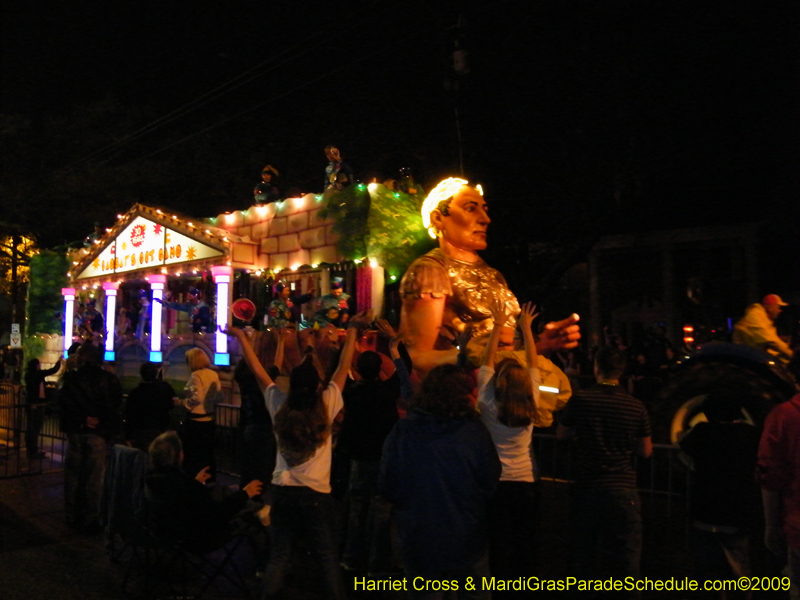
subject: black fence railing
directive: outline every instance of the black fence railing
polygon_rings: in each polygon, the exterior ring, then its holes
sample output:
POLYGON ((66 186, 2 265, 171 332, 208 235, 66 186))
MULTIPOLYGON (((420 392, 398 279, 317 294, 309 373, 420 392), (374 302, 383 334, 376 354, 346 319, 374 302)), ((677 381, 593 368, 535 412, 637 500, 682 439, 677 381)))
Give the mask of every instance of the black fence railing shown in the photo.
MULTIPOLYGON (((44 422, 39 439, 39 448, 47 454, 46 458, 28 460, 24 446, 27 423, 24 400, 24 388, 2 384, 0 388, 0 479, 62 470, 65 451, 65 434, 59 431, 58 417, 55 403, 51 402, 46 409, 44 422)), ((686 503, 688 471, 680 461, 677 447, 665 444, 655 444, 651 459, 635 461, 640 492, 662 497, 666 502, 658 504, 666 506, 667 516, 671 516, 675 503, 686 503)), ((215 454, 219 471, 237 479, 240 473, 242 439, 239 424, 239 406, 221 403, 216 406, 216 419, 215 454)), ((534 446, 539 473, 543 482, 570 482, 573 477, 573 455, 571 443, 559 441, 554 434, 534 433, 534 446)))
POLYGON ((25 435, 28 425, 28 421, 25 402, 25 389, 17 385, 1 384, 0 389, 0 479, 25 475, 32 475, 62 470, 65 451, 65 436, 60 430, 54 402, 49 403, 41 409, 45 413, 38 440, 38 449, 45 453, 45 457, 28 458, 25 445, 25 435))

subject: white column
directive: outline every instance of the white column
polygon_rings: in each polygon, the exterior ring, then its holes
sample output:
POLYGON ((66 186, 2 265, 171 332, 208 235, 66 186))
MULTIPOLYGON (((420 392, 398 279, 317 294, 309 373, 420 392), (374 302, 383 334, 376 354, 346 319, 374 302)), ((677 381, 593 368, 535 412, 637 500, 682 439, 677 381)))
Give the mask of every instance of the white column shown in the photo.
POLYGON ((159 274, 157 275, 150 275, 147 279, 150 284, 153 296, 153 301, 151 306, 152 314, 151 312, 150 353, 149 358, 150 362, 161 363, 163 360, 163 355, 161 349, 162 338, 161 334, 162 328, 162 305, 160 301, 163 300, 164 288, 167 279, 166 275, 159 274))
POLYGON ((73 337, 74 315, 74 303, 76 290, 73 288, 62 288, 61 292, 65 300, 64 316, 63 357, 62 358, 67 359, 67 352, 72 343, 73 337))
POLYGON ((375 318, 382 316, 383 312, 384 293, 385 285, 385 270, 374 259, 369 261, 372 272, 371 283, 371 303, 373 314, 375 318))
POLYGON ((227 327, 229 315, 228 314, 231 301, 232 288, 231 288, 233 269, 229 266, 213 266, 211 270, 216 285, 215 346, 214 365, 226 366, 230 365, 230 356, 228 353, 228 345, 227 334, 222 331, 227 327))
POLYGON ((106 327, 105 350, 104 359, 107 361, 115 361, 115 355, 114 349, 115 335, 116 299, 119 283, 113 282, 104 282, 103 287, 106 298, 105 304, 106 314, 105 319, 106 327))

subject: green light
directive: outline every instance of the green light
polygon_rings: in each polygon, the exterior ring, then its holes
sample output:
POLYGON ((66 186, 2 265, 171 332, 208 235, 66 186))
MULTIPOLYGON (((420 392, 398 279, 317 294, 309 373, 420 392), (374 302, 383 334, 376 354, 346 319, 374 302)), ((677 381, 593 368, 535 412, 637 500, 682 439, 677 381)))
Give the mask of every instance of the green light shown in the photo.
POLYGON ((391 275, 390 278, 393 282, 394 281, 396 280, 396 276, 395 275, 391 275))
POLYGON ((400 198, 399 193, 395 192, 394 195, 395 198, 399 198, 399 196, 400 198))
POLYGON ((366 187, 362 184, 358 184, 357 187, 360 190, 362 190, 366 187))

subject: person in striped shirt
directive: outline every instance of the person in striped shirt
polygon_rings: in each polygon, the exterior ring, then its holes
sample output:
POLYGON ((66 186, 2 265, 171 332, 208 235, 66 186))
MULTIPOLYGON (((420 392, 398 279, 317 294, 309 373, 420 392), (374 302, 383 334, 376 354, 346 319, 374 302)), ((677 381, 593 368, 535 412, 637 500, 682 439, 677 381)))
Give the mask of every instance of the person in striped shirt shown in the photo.
POLYGON ((574 439, 577 473, 570 512, 571 533, 570 540, 569 574, 583 580, 597 575, 621 578, 628 576, 638 577, 641 552, 641 508, 636 486, 635 455, 647 459, 652 453, 650 422, 644 405, 621 388, 618 381, 625 368, 625 356, 616 348, 602 348, 597 353, 594 364, 595 385, 574 395, 561 415, 558 430, 558 439, 574 439), (592 572, 595 561, 600 571, 592 572))

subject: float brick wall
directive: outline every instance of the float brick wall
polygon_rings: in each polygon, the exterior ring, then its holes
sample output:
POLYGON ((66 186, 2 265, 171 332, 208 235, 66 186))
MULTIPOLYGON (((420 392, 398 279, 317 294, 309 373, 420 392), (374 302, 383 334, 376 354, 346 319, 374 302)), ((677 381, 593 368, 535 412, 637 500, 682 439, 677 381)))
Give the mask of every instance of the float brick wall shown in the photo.
POLYGON ((219 215, 215 221, 215 225, 232 233, 245 237, 259 244, 259 267, 277 270, 298 266, 340 262, 344 259, 336 251, 338 236, 333 230, 334 218, 323 219, 320 214, 323 204, 322 195, 308 194, 304 196, 252 207, 245 210, 219 215))

